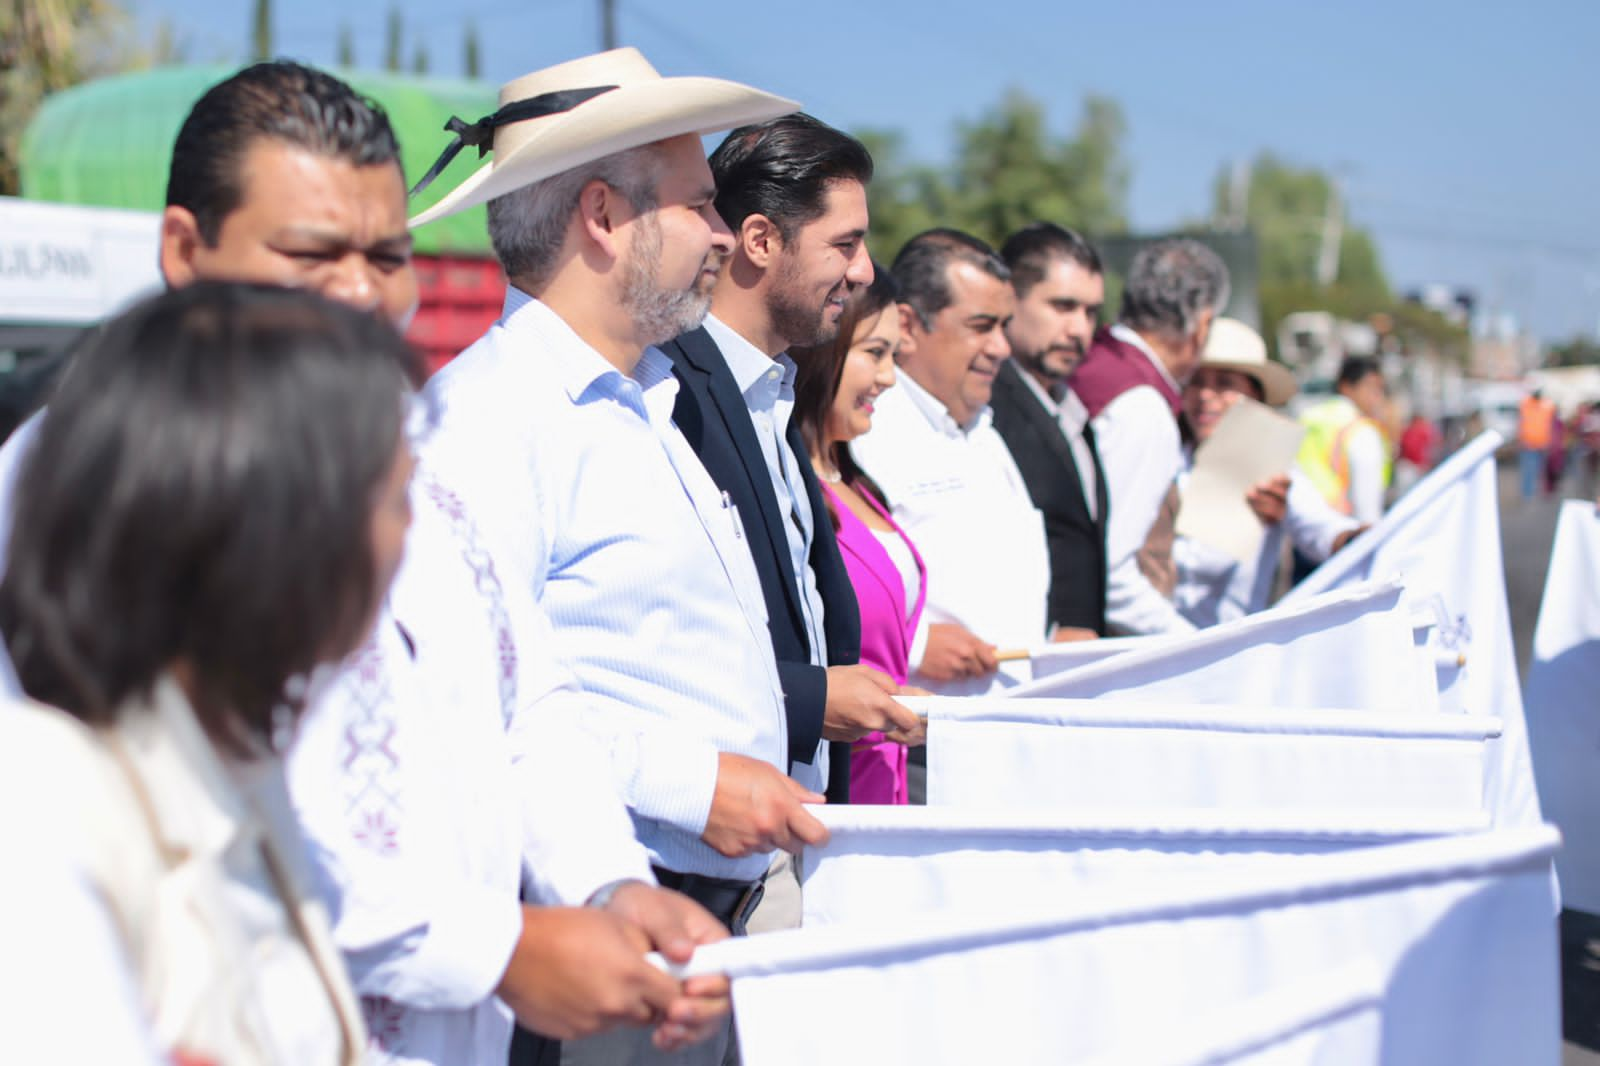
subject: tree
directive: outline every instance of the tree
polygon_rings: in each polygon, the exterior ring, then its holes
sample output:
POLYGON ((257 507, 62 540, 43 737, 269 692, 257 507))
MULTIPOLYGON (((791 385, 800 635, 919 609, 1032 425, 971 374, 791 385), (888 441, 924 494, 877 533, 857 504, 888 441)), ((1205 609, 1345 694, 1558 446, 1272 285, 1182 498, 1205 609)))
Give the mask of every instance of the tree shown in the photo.
POLYGON ((1074 137, 1064 139, 1050 133, 1044 105, 1014 90, 978 121, 956 125, 957 160, 949 172, 905 160, 900 135, 877 129, 860 134, 874 156, 877 171, 869 192, 874 252, 890 258, 905 240, 932 225, 956 226, 995 243, 1027 223, 1046 218, 1096 235, 1124 230, 1128 170, 1120 155, 1125 128, 1120 109, 1112 100, 1093 96, 1086 98, 1074 137))
POLYGON ((412 72, 418 75, 424 75, 428 73, 429 67, 429 57, 424 42, 418 41, 413 54, 412 72))
POLYGON ((258 61, 272 59, 274 51, 272 29, 272 21, 271 0, 255 0, 252 35, 252 57, 258 61))
POLYGON ((341 24, 338 37, 337 54, 337 64, 344 68, 353 68, 356 63, 352 32, 348 24, 341 24))
POLYGON ((1575 336, 1565 342, 1551 345, 1546 356, 1544 365, 1552 367, 1591 366, 1600 364, 1600 341, 1592 336, 1575 336))
POLYGON ((467 21, 465 32, 463 50, 463 71, 466 78, 475 80, 481 78, 481 51, 478 33, 475 22, 467 21))
POLYGON ((397 7, 391 7, 387 18, 384 69, 390 72, 400 72, 402 68, 402 42, 403 34, 401 13, 397 7))

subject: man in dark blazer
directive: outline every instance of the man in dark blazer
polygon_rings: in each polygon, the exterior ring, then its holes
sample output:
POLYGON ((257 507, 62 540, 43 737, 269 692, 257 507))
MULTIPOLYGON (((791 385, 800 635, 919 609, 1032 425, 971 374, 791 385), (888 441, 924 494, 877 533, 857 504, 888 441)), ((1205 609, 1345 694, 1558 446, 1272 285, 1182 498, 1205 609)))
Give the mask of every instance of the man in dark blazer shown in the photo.
POLYGON ((830 340, 850 293, 871 281, 872 269, 864 243, 867 221, 865 190, 873 164, 858 141, 807 116, 795 115, 733 131, 709 159, 717 187, 715 207, 734 232, 736 246, 719 277, 706 325, 663 345, 681 383, 673 418, 719 487, 737 508, 763 587, 787 711, 792 775, 820 791, 819 742, 830 740, 828 794, 835 803, 848 795, 848 742, 878 729, 899 735, 919 732, 916 716, 894 701, 898 688, 886 676, 859 663, 860 624, 857 605, 805 445, 792 421, 794 364, 783 354, 787 348, 830 340))
POLYGON ((1034 503, 1044 516, 1052 573, 1047 616, 1059 635, 1104 635, 1107 573, 1106 548, 1107 490, 1087 412, 1067 383, 1089 347, 1104 298, 1103 270, 1097 252, 1077 234, 1053 223, 1039 222, 1018 231, 1007 240, 1000 251, 1010 270, 1018 304, 1005 332, 1014 357, 999 368, 992 395, 993 424, 1012 454, 1034 503))

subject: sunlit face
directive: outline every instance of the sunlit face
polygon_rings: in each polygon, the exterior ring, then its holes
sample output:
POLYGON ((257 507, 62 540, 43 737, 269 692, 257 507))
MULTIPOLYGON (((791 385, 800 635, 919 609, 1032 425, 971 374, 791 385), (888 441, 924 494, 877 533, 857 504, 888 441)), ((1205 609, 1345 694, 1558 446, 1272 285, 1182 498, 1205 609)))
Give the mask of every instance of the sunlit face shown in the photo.
POLYGON ((892 303, 878 314, 859 322, 854 331, 851 346, 845 358, 838 388, 827 416, 823 434, 829 444, 850 441, 870 431, 875 399, 895 382, 894 355, 900 341, 899 308, 892 303))
POLYGON ((1241 399, 1248 398, 1260 401, 1264 398, 1262 389, 1251 376, 1236 370, 1211 366, 1202 366, 1193 374, 1182 395, 1183 412, 1199 444, 1207 440, 1224 414, 1241 399))
POLYGON ((1064 382, 1083 360, 1092 339, 1105 298, 1104 278, 1072 260, 1058 257, 1051 261, 1044 276, 1018 299, 1014 316, 1005 331, 1015 360, 1036 376, 1053 383, 1064 382))
POLYGON ((344 160, 322 156, 271 138, 259 138, 248 147, 241 162, 241 203, 224 218, 214 246, 205 244, 188 209, 168 206, 163 215, 161 269, 168 283, 177 287, 198 280, 239 280, 309 289, 362 310, 381 312, 403 330, 418 306, 418 286, 412 263, 412 241, 406 223, 406 192, 399 166, 392 163, 358 166, 344 160))
POLYGON ((873 267, 864 242, 869 222, 865 187, 856 180, 838 180, 827 185, 822 215, 799 228, 782 247, 773 266, 773 283, 767 294, 767 307, 777 333, 791 346, 813 346, 833 340, 849 297, 873 280, 873 267))
POLYGON ((706 313, 721 265, 733 246, 731 233, 713 206, 715 186, 698 138, 687 136, 661 142, 658 146, 657 206, 623 222, 626 249, 622 266, 622 303, 634 318, 639 337, 647 344, 659 344, 699 325, 706 313))
POLYGON ((969 263, 956 260, 946 267, 952 302, 934 316, 930 329, 924 329, 913 313, 906 318, 907 334, 902 341, 902 365, 917 382, 944 405, 958 425, 968 425, 989 402, 996 373, 1011 352, 1003 329, 1014 310, 1015 298, 1010 284, 969 263))
POLYGON ((1381 373, 1375 371, 1364 376, 1353 385, 1340 390, 1350 398, 1360 412, 1366 417, 1378 420, 1383 419, 1386 413, 1387 401, 1387 391, 1384 379, 1381 373))

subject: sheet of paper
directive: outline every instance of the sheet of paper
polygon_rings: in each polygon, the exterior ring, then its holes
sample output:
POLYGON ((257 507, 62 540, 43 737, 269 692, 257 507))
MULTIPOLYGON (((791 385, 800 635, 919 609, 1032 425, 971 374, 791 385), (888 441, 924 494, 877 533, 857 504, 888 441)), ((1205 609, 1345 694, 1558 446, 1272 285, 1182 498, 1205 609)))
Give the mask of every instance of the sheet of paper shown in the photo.
POLYGON ((1194 465, 1186 483, 1176 526, 1177 533, 1213 547, 1243 562, 1254 559, 1260 550, 1264 528, 1244 499, 1252 486, 1267 478, 1287 473, 1294 463, 1304 431, 1296 421, 1250 399, 1239 399, 1217 424, 1209 439, 1197 449, 1194 465))

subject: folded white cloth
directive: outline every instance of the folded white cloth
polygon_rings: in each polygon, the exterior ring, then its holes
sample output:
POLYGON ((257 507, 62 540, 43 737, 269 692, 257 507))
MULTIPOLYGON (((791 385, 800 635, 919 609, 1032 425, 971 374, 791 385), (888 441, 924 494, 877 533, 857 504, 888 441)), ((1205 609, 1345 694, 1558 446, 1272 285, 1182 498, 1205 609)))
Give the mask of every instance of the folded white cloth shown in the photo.
POLYGON ((972 1062, 1069 1063, 1112 1052, 1174 1019, 1211 1017, 1275 990, 1289 989, 1347 966, 1373 965, 1381 976, 1383 1025, 1377 1054, 1317 1060, 1347 1066, 1488 1066, 1559 1061, 1556 931, 1547 906, 1550 860, 1560 838, 1553 828, 1540 827, 1367 848, 1304 858, 1292 868, 1242 876, 1149 879, 1140 885, 1073 891, 1047 909, 1023 909, 1001 896, 982 907, 731 940, 700 948, 687 971, 730 974, 743 1057, 748 1066, 785 1066, 840 1061, 927 1066, 972 1062), (827 1018, 827 1025, 793 1025, 795 1017, 827 1018))
POLYGON ((1600 914, 1600 709, 1595 698, 1600 689, 1600 515, 1589 501, 1565 502, 1559 518, 1525 686, 1529 735, 1542 805, 1549 819, 1561 827, 1566 842, 1556 862, 1567 906, 1600 914))
POLYGON ((1437 809, 1476 813, 1482 810, 1487 739, 1499 733, 1498 721, 1474 716, 1355 711, 1307 711, 1045 699, 928 700, 927 801, 929 805, 1008 805, 1038 808, 1258 807, 1264 809, 1324 807, 1437 809))

